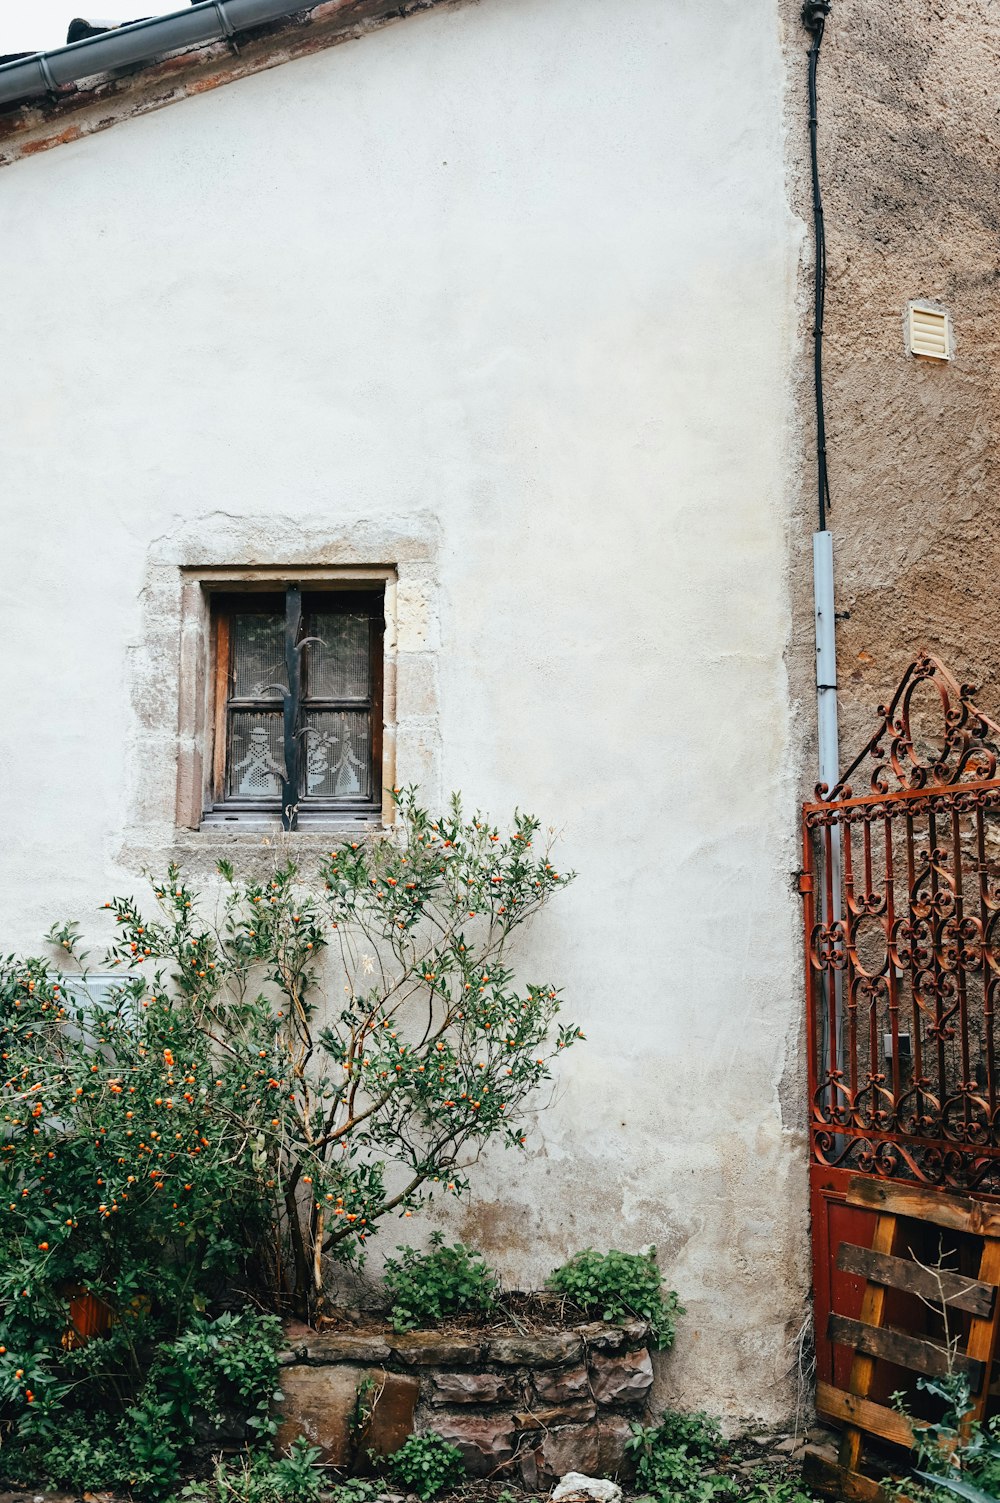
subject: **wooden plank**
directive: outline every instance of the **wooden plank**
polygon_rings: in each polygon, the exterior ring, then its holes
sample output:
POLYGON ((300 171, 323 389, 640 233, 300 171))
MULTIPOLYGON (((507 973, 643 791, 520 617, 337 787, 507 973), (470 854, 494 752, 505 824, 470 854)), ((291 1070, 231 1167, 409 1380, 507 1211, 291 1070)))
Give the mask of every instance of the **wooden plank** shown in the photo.
MULTIPOLYGON (((969 1335, 966 1351, 969 1359, 976 1360, 982 1364, 986 1373, 990 1373, 996 1356, 998 1329, 1000 1325, 1000 1311, 995 1308, 988 1317, 975 1317, 970 1324, 969 1335)), ((1000 1240, 987 1236, 984 1240, 979 1270, 980 1281, 984 1283, 1000 1283, 1000 1240)), ((984 1418, 988 1397, 988 1383, 984 1382, 975 1392, 977 1396, 970 1412, 966 1417, 966 1423, 984 1418)))
POLYGON ((934 1268, 927 1268, 909 1259, 877 1253, 870 1249, 842 1242, 837 1255, 837 1268, 895 1289, 913 1293, 926 1300, 986 1318, 992 1316, 997 1292, 995 1285, 934 1268))
POLYGON ((383 733, 385 714, 384 691, 384 605, 380 605, 379 614, 370 617, 370 712, 372 779, 372 800, 381 811, 387 782, 383 767, 383 733))
POLYGON ((226 797, 227 723, 227 700, 230 684, 230 617, 220 610, 214 615, 214 677, 213 690, 214 700, 212 720, 213 739, 212 758, 212 796, 214 801, 220 801, 226 797))
POLYGON ((821 1381, 816 1386, 816 1407, 818 1412, 840 1423, 854 1425, 868 1433, 905 1448, 912 1449, 914 1442, 914 1427, 907 1417, 886 1406, 852 1394, 821 1381))
POLYGON ((1000 1237, 1000 1208, 964 1197, 926 1189, 910 1184, 876 1180, 862 1176, 854 1176, 849 1183, 846 1203, 892 1215, 914 1219, 979 1236, 1000 1237))
POLYGON ((830 1316, 829 1333, 832 1340, 853 1348, 871 1358, 887 1361, 904 1368, 930 1376, 944 1376, 950 1371, 964 1372, 968 1375, 972 1391, 978 1394, 986 1370, 984 1362, 957 1352, 953 1353, 929 1340, 916 1338, 890 1328, 877 1327, 834 1314, 830 1316))
POLYGON ((811 1489, 825 1496, 851 1503, 910 1503, 909 1499, 894 1489, 889 1490, 882 1487, 872 1479, 833 1462, 821 1453, 812 1448, 806 1448, 803 1461, 803 1482, 811 1489))
MULTIPOLYGON (((867 1397, 871 1388, 875 1372, 875 1361, 872 1355, 855 1350, 848 1385, 850 1392, 856 1396, 867 1397)), ((870 1282, 866 1287, 859 1318, 869 1328, 878 1328, 883 1320, 886 1292, 885 1286, 870 1282)), ((860 1462, 862 1446, 862 1432, 855 1426, 850 1426, 844 1432, 839 1453, 839 1463, 849 1473, 857 1472, 860 1462)), ((890 1255, 894 1252, 898 1233, 898 1222, 893 1215, 881 1214, 876 1222, 873 1237, 873 1250, 878 1253, 890 1255)), ((835 1317, 831 1314, 830 1327, 835 1317)))
MULTIPOLYGON (((826 1170, 821 1164, 810 1167, 811 1207, 813 1234, 814 1319, 815 1325, 817 1376, 844 1391, 848 1388, 853 1356, 850 1350, 830 1344, 825 1333, 831 1308, 853 1317, 858 1317, 865 1290, 864 1281, 840 1271, 836 1265, 837 1248, 843 1242, 870 1247, 878 1216, 874 1211, 846 1206, 845 1198, 852 1170, 826 1170)), ((962 1267, 971 1276, 976 1270, 962 1267)))

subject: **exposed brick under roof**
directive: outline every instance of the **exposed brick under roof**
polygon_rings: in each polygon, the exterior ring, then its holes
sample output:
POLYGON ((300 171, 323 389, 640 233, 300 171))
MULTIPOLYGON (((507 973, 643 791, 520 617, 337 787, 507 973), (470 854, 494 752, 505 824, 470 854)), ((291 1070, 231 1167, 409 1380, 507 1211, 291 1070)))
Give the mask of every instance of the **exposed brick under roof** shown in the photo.
POLYGON ((359 37, 369 31, 418 13, 465 4, 469 0, 322 0, 279 20, 238 34, 239 52, 223 40, 154 61, 117 76, 94 77, 82 86, 69 86, 52 99, 41 99, 0 110, 0 166, 6 166, 24 158, 108 128, 116 124, 264 70, 359 37))

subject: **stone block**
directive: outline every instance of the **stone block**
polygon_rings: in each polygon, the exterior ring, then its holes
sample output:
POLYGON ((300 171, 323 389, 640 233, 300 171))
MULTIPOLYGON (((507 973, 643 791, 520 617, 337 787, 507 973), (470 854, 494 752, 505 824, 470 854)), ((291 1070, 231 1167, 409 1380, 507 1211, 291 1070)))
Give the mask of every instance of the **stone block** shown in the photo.
POLYGON ((351 1362, 363 1364, 379 1364, 388 1361, 390 1356, 390 1346, 384 1335, 349 1332, 333 1332, 321 1333, 311 1332, 303 1347, 308 1361, 312 1365, 326 1365, 344 1362, 351 1362))
POLYGON ((349 1466, 352 1455, 351 1425, 354 1417, 358 1386, 364 1375, 363 1370, 347 1366, 319 1368, 296 1366, 283 1369, 279 1380, 284 1398, 276 1441, 279 1450, 284 1453, 295 1439, 302 1437, 320 1450, 320 1463, 341 1467, 349 1466))
POLYGON ((534 1493, 539 1491, 541 1487, 539 1480, 538 1459, 533 1448, 526 1449, 522 1447, 518 1454, 518 1467, 523 1487, 528 1491, 534 1493))
POLYGON ((551 1427, 555 1425, 593 1420, 596 1416, 596 1407, 592 1401, 581 1403, 570 1403, 549 1407, 539 1407, 514 1414, 515 1423, 519 1428, 527 1430, 551 1427))
POLYGON ((593 1356, 590 1363, 591 1384, 595 1399, 602 1404, 614 1404, 637 1405, 643 1404, 653 1381, 653 1370, 648 1351, 643 1348, 637 1351, 619 1355, 593 1356))
POLYGON ((518 1396, 518 1384, 514 1378, 490 1373, 462 1372, 434 1372, 429 1375, 430 1387, 428 1398, 432 1405, 485 1404, 516 1402, 518 1396))
POLYGON ((593 1321, 575 1328, 588 1347, 597 1350, 612 1351, 621 1349, 625 1341, 625 1333, 621 1326, 601 1321, 593 1321))
POLYGON ((276 1442, 283 1451, 300 1435, 320 1447, 322 1464, 344 1467, 371 1449, 384 1456, 398 1450, 411 1433, 420 1385, 416 1378, 348 1364, 285 1367, 279 1379, 284 1397, 276 1442), (361 1394, 371 1413, 362 1435, 355 1433, 359 1398, 361 1394))
POLYGON ((434 654, 414 652, 404 654, 398 672, 396 687, 396 701, 397 713, 400 719, 407 719, 413 716, 432 717, 439 712, 439 693, 437 679, 437 659, 434 654))
POLYGON ((581 1365, 566 1369, 552 1369, 540 1371, 533 1375, 534 1390, 539 1401, 543 1403, 556 1404, 591 1398, 591 1393, 588 1369, 581 1365))
POLYGON ((540 1480, 550 1481, 572 1471, 592 1474, 598 1469, 599 1451, 599 1439, 595 1423, 560 1427, 550 1430, 544 1435, 536 1452, 540 1480))
POLYGON ((517 1449, 517 1434, 512 1417, 508 1414, 491 1417, 466 1414, 456 1415, 434 1415, 431 1429, 458 1448, 462 1455, 463 1462, 471 1475, 480 1477, 492 1475, 512 1460, 517 1449))
POLYGON ((396 645, 399 653, 424 652, 436 645, 429 590, 427 583, 408 577, 399 577, 396 589, 396 645))
POLYGON ((427 1331, 415 1331, 399 1335, 390 1334, 388 1338, 391 1354, 400 1361, 408 1365, 452 1367, 473 1366, 480 1358, 480 1343, 474 1339, 458 1336, 450 1336, 427 1331))
POLYGON ((487 1360, 502 1366, 554 1367, 581 1358, 583 1347, 580 1335, 570 1332, 533 1336, 494 1337, 486 1340, 484 1347, 487 1360))
POLYGON ((364 1456, 370 1450, 381 1456, 391 1455, 401 1447, 413 1432, 415 1411, 419 1396, 420 1384, 418 1378, 384 1372, 375 1375, 376 1388, 366 1400, 370 1408, 370 1415, 359 1441, 359 1449, 364 1456))
POLYGON ((603 1477, 615 1476, 628 1481, 634 1476, 635 1465, 624 1448, 631 1433, 630 1421, 625 1417, 620 1415, 603 1415, 598 1422, 599 1461, 597 1471, 603 1477))

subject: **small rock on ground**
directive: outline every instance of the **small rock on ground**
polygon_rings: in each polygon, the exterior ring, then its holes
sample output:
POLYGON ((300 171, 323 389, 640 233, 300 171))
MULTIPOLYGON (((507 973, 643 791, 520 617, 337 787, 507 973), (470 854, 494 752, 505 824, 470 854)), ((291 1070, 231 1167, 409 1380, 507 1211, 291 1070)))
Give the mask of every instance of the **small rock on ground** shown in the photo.
POLYGON ((623 1495, 621 1487, 607 1479, 589 1477, 579 1472, 570 1472, 563 1475, 551 1494, 552 1503, 563 1503, 563 1500, 593 1500, 593 1503, 621 1503, 623 1495))

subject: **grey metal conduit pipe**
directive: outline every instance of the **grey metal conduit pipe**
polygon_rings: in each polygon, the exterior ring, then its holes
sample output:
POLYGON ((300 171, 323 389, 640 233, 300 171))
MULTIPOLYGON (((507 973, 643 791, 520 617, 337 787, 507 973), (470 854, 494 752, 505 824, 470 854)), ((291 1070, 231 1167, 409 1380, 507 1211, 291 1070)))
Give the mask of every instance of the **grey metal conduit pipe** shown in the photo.
POLYGON ((309 4, 290 4, 288 0, 203 0, 184 9, 138 21, 112 31, 0 66, 0 106, 51 93, 59 87, 150 60, 169 53, 231 37, 239 31, 310 8, 309 4))

